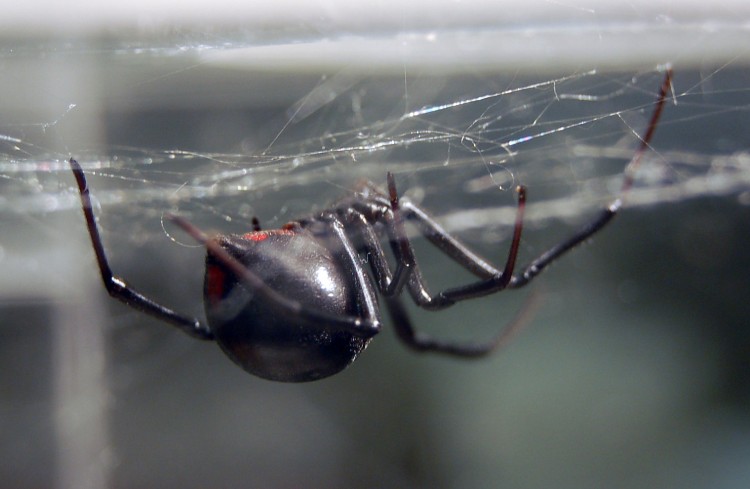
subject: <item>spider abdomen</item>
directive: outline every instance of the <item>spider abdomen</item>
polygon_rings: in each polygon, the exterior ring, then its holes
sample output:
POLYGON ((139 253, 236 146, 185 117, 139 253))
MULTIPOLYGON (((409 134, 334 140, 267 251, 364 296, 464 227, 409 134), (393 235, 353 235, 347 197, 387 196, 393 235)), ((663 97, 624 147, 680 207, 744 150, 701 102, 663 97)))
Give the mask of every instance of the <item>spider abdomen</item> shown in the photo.
MULTIPOLYGON (((209 253, 206 260, 204 294, 207 319, 219 345, 232 360, 250 373, 270 380, 292 382, 312 381, 335 374, 348 366, 365 347, 368 340, 345 332, 306 323, 297 316, 254 294, 251 290, 219 261, 209 253)), ((303 306, 338 316, 362 314, 358 292, 349 274, 342 270, 335 252, 322 244, 310 232, 282 229, 219 237, 219 243, 228 253, 256 275, 273 290, 283 294, 303 306)))

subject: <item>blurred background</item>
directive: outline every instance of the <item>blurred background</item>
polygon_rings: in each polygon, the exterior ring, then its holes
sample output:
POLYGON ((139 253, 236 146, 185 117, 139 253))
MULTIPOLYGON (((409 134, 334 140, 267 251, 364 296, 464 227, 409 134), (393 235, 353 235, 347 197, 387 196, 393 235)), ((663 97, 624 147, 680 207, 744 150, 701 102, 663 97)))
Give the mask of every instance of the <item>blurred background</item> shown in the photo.
MULTIPOLYGON (((425 3, 277 2, 273 4, 220 2, 180 6, 155 3, 108 7, 84 3, 14 5, 0 23, 0 488, 252 487, 611 488, 737 488, 750 484, 750 151, 749 9, 742 1, 715 5, 630 2, 625 9, 607 3, 425 3), (252 377, 231 363, 214 344, 198 342, 109 298, 101 285, 67 159, 75 156, 86 170, 111 267, 140 291, 185 314, 202 316, 203 250, 161 218, 171 210, 214 232, 245 232, 253 215, 269 228, 328 207, 364 177, 383 186, 387 170, 395 173, 400 192, 419 203, 450 231, 497 265, 505 259, 515 208, 515 184, 528 186, 529 206, 520 259, 524 264, 578 228, 618 195, 623 173, 645 130, 667 64, 675 69, 673 92, 621 216, 593 240, 564 257, 525 290, 509 291, 432 314, 409 307, 419 329, 459 341, 487 338, 511 319, 534 290, 542 300, 530 326, 504 350, 485 359, 465 361, 411 352, 398 341, 388 324, 351 368, 325 381, 300 385, 273 383, 252 377)), ((471 278, 414 233, 417 255, 433 291, 467 282, 471 278)))

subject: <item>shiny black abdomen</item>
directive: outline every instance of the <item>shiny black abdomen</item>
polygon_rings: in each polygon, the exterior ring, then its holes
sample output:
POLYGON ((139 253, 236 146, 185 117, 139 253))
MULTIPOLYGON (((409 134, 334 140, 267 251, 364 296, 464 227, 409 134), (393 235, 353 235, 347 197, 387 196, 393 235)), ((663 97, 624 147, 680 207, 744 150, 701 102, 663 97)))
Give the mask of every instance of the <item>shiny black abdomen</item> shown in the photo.
MULTIPOLYGON (((257 376, 275 381, 296 382, 312 381, 335 374, 347 367, 367 345, 368 340, 333 328, 323 328, 319 325, 309 324, 270 301, 255 297, 249 289, 209 253, 207 257, 204 296, 207 319, 219 345, 230 358, 244 369, 257 376)), ((359 300, 360 294, 350 274, 345 271, 336 256, 336 247, 331 248, 307 231, 282 229, 255 232, 244 235, 223 236, 219 238, 221 246, 267 284, 271 289, 304 306, 339 316, 363 316, 359 300)))

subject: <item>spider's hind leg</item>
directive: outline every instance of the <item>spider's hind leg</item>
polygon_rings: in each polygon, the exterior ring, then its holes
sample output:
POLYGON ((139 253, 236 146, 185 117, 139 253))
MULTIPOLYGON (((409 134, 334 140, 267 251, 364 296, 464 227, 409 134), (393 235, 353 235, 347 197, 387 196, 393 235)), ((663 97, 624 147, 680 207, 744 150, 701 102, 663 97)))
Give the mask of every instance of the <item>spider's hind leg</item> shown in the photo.
POLYGON ((513 319, 491 339, 481 342, 460 342, 440 339, 418 331, 413 327, 408 314, 401 300, 397 297, 385 297, 385 303, 399 339, 412 349, 422 352, 431 352, 466 358, 474 358, 487 355, 509 344, 521 330, 529 324, 539 305, 539 293, 532 293, 513 319))
POLYGON ((121 278, 113 274, 106 255, 93 211, 88 185, 83 170, 77 161, 71 157, 69 163, 78 187, 83 212, 103 283, 110 296, 132 307, 173 325, 195 338, 205 340, 213 340, 214 336, 210 328, 198 319, 182 315, 152 300, 131 287, 121 278))

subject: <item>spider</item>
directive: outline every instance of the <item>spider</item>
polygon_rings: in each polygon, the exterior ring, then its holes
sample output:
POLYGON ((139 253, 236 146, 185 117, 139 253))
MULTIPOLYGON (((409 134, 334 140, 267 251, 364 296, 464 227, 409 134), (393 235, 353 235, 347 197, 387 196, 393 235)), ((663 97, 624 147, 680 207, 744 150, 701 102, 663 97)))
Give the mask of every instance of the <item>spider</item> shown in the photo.
POLYGON ((303 382, 321 379, 340 372, 355 360, 381 328, 377 291, 381 294, 399 338, 413 349, 464 357, 483 356, 507 342, 523 320, 521 313, 488 342, 460 343, 438 339, 415 330, 399 297, 405 288, 418 306, 428 310, 441 310, 462 301, 525 286, 554 261, 604 228, 622 207, 622 197, 633 184, 633 171, 652 140, 671 82, 671 71, 667 69, 647 130, 626 171, 620 197, 598 213, 589 223, 515 272, 527 192, 524 186, 517 187, 518 203, 510 249, 502 269, 496 268, 450 235, 420 207, 406 199, 399 198, 393 173, 387 173, 387 194, 371 183, 362 183, 352 195, 319 214, 287 223, 279 229, 263 230, 254 218, 251 232, 241 235, 208 236, 179 215, 164 215, 207 248, 203 297, 207 322, 179 314, 130 287, 111 271, 96 223, 84 171, 74 158, 69 161, 78 187, 88 231, 105 288, 112 297, 168 323, 198 339, 215 341, 231 360, 250 373, 272 381, 303 382), (475 282, 434 293, 428 290, 405 230, 405 222, 411 223, 437 248, 477 277, 475 282), (380 240, 386 236, 397 265, 392 271, 380 240), (371 270, 369 275, 360 256, 367 254, 371 270))

